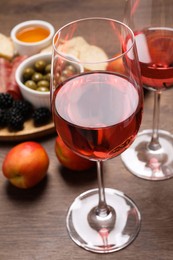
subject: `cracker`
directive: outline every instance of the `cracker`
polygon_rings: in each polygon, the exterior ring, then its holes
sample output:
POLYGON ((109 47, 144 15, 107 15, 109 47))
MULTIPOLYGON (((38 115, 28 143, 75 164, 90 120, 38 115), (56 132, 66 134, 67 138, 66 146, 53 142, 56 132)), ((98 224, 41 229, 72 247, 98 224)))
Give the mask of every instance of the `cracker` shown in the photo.
MULTIPOLYGON (((61 51, 67 54, 73 55, 75 57, 80 60, 80 61, 85 63, 83 67, 87 70, 105 70, 107 65, 107 62, 108 58, 105 52, 100 48, 94 45, 89 45, 83 37, 77 36, 79 37, 75 37, 69 40, 64 42, 63 44, 59 46, 59 51, 61 51), (92 64, 93 61, 93 63, 97 62, 97 64, 92 64), (101 63, 104 62, 105 60, 105 63, 101 63)), ((48 46, 48 49, 42 50, 43 52, 50 50, 48 46)))
POLYGON ((88 47, 85 47, 81 53, 79 58, 81 61, 86 63, 85 66, 86 69, 89 70, 105 70, 107 65, 107 62, 108 58, 105 52, 100 48, 96 46, 92 45, 88 45, 88 47), (94 63, 96 64, 91 64, 94 63))
POLYGON ((5 35, 0 33, 0 57, 4 57, 11 60, 13 58, 14 54, 14 46, 12 41, 10 37, 5 36, 5 35))

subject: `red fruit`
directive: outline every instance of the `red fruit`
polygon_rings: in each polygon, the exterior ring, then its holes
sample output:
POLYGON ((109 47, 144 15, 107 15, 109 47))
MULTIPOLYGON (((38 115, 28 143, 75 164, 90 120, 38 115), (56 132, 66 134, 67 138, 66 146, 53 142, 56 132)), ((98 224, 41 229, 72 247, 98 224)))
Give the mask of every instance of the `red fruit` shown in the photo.
POLYGON ((26 189, 34 186, 42 180, 45 176, 47 172, 49 164, 49 158, 45 150, 39 143, 33 142, 23 142, 13 147, 8 153, 5 158, 3 162, 2 169, 4 175, 15 187, 26 189))
MULTIPOLYGON (((108 64, 106 69, 109 71, 115 72, 123 74, 125 73, 125 69, 122 58, 118 58, 120 59, 117 59, 109 63, 108 64)), ((118 56, 117 54, 115 57, 118 56)))
POLYGON ((95 164, 95 162, 89 160, 79 156, 70 150, 64 143, 60 136, 59 135, 56 139, 55 144, 55 152, 58 159, 61 164, 67 168, 72 169, 70 170, 80 171, 88 169, 94 166, 95 164))

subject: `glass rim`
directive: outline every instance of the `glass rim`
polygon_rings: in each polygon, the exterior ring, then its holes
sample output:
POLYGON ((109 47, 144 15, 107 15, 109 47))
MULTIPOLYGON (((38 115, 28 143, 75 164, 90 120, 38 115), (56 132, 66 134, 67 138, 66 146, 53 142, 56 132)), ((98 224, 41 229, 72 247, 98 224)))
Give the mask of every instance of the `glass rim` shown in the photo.
POLYGON ((83 18, 75 20, 72 21, 64 25, 55 32, 57 33, 54 34, 52 42, 53 48, 54 51, 65 60, 75 63, 86 64, 99 64, 104 63, 111 62, 120 58, 121 58, 131 50, 134 46, 135 42, 135 38, 134 34, 132 30, 129 26, 122 22, 121 21, 110 18, 104 17, 90 17, 86 18, 83 18), (123 53, 116 56, 102 61, 92 62, 88 62, 77 60, 71 60, 70 57, 67 56, 71 56, 58 51, 55 45, 55 41, 58 35, 60 35, 61 31, 65 28, 69 27, 69 26, 79 22, 85 21, 86 20, 100 20, 111 21, 120 25, 121 25, 128 30, 132 38, 132 43, 130 47, 125 51, 123 53))

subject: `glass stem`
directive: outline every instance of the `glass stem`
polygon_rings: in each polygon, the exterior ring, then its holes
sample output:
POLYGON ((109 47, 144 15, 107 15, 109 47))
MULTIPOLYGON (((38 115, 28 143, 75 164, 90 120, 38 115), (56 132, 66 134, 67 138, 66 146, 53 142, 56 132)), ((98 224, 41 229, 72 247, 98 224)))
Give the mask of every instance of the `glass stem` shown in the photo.
POLYGON ((150 142, 148 146, 149 149, 152 150, 156 151, 157 150, 161 148, 161 146, 159 142, 159 136, 158 132, 159 128, 159 123, 160 107, 160 102, 161 92, 159 91, 155 91, 154 94, 154 105, 153 120, 152 137, 150 142))
POLYGON ((110 210, 106 202, 105 196, 105 192, 103 176, 103 162, 101 161, 97 161, 97 168, 98 184, 99 200, 97 210, 97 215, 99 215, 101 217, 106 217, 110 212, 110 210))
POLYGON ((110 231, 114 228, 116 221, 116 213, 113 207, 112 207, 106 203, 105 192, 103 177, 103 162, 101 161, 97 161, 97 165, 98 185, 98 194, 99 196, 98 205, 92 208, 87 217, 89 225, 95 230, 97 230, 101 236, 104 242, 104 244, 107 244, 107 237, 110 231))

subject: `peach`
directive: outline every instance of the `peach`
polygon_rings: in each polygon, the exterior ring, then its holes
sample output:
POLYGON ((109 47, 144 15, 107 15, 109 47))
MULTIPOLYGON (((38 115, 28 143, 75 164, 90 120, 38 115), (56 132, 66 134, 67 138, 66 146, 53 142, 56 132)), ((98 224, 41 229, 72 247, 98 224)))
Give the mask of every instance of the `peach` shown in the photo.
MULTIPOLYGON (((125 73, 125 69, 122 58, 120 58, 118 59, 113 61, 109 63, 108 64, 106 69, 109 71, 111 71, 123 74, 125 73)), ((118 56, 117 54, 115 57, 118 56)))
POLYGON ((77 171, 87 170, 95 165, 95 162, 91 161, 80 156, 76 154, 67 147, 59 135, 56 139, 55 144, 55 152, 58 159, 61 164, 65 167, 72 170, 77 171))
POLYGON ((30 188, 34 186, 42 180, 45 176, 47 172, 49 164, 49 158, 45 150, 39 143, 35 142, 23 142, 13 147, 7 154, 4 159, 2 166, 2 171, 5 177, 15 186, 19 188, 24 188, 22 189, 30 188))

